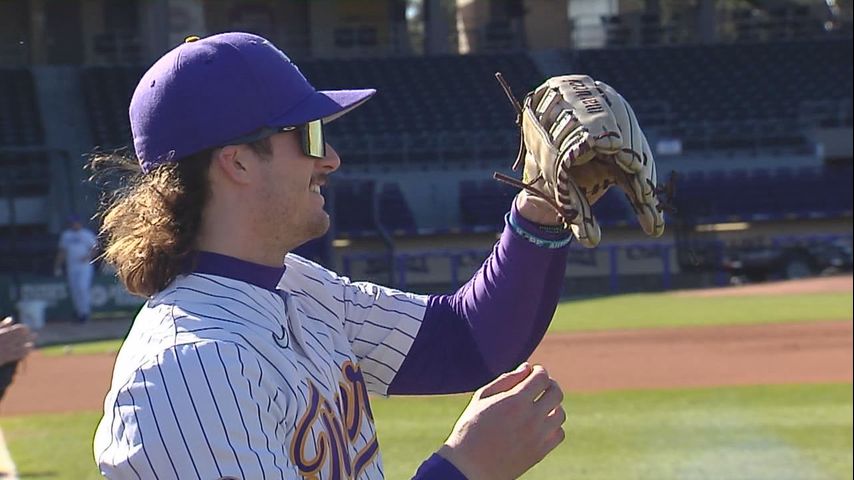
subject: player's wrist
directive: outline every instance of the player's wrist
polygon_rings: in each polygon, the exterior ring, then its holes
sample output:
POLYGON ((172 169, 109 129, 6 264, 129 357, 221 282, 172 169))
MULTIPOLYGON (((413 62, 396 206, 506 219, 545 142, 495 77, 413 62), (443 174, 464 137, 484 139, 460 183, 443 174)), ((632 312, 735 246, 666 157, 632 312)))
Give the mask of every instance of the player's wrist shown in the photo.
POLYGON ((465 455, 460 452, 459 448, 450 442, 446 442, 440 449, 436 451, 436 454, 446 460, 458 470, 468 479, 489 478, 483 476, 483 472, 470 462, 466 460, 465 455))
POLYGON ((564 225, 560 218, 551 206, 544 200, 536 197, 523 190, 516 195, 514 202, 516 209, 521 216, 527 220, 537 224, 558 227, 564 225))
POLYGON ((572 238, 571 232, 562 225, 553 225, 537 223, 527 218, 521 214, 518 207, 514 204, 509 212, 506 216, 507 227, 516 235, 537 246, 552 249, 557 249, 562 248, 569 244, 572 238))

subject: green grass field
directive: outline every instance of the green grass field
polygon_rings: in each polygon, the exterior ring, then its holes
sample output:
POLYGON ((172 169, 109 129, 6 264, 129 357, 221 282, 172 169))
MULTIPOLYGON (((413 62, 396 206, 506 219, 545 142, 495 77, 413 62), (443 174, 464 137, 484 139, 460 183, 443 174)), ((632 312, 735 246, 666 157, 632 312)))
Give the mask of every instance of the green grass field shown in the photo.
MULTIPOLYGON (((586 479, 717 480, 831 480, 852 478, 852 384, 839 384, 616 392, 568 396, 566 403, 568 440, 525 477, 530 480, 586 479)), ((778 296, 707 298, 646 294, 567 302, 560 305, 550 331, 575 331, 674 326, 748 324, 853 318, 851 293, 778 296)), ((99 478, 92 461, 91 442, 99 411, 72 414, 28 416, 0 418, 0 423, 23 479, 53 480, 99 478)), ((468 399, 465 395, 453 397, 374 399, 373 403, 388 480, 409 479, 419 463, 441 444, 468 399)), ((50 355, 117 351, 119 340, 45 348, 41 351, 50 355)))
MULTIPOLYGON (((523 478, 540 480, 587 479, 689 479, 810 480, 851 478, 852 460, 852 385, 750 387, 690 390, 632 391, 569 396, 564 405, 568 413, 566 442, 523 478)), ((419 462, 442 442, 465 404, 466 398, 427 399, 417 398, 373 400, 388 479, 409 478, 419 462)))
MULTIPOLYGON (((852 293, 830 293, 826 294, 811 294, 764 296, 703 298, 665 294, 635 294, 565 302, 559 305, 550 328, 551 332, 562 332, 615 329, 622 328, 641 328, 774 323, 852 318, 852 293)), ((57 345, 40 349, 43 354, 50 355, 109 353, 117 352, 122 340, 104 340, 64 346, 57 345)))
POLYGON ((604 330, 622 328, 640 328, 781 323, 785 322, 852 319, 852 293, 824 293, 814 294, 708 297, 679 296, 671 294, 635 294, 560 303, 549 331, 571 331, 604 330))
POLYGON ((108 340, 104 340, 89 342, 78 343, 69 345, 55 345, 39 349, 44 355, 55 356, 70 354, 89 354, 112 353, 116 353, 121 345, 123 339, 112 339, 108 340))
MULTIPOLYGON (((689 390, 632 391, 568 396, 566 401, 568 440, 523 478, 531 480, 595 479, 716 480, 738 479, 761 480, 821 480, 852 479, 852 385, 748 387, 689 390)), ((0 419, 22 479, 79 480, 100 478, 92 462, 91 436, 100 413, 28 416, 0 419)), ((373 399, 387 479, 409 479, 419 463, 440 445, 467 401, 467 397, 373 399)))

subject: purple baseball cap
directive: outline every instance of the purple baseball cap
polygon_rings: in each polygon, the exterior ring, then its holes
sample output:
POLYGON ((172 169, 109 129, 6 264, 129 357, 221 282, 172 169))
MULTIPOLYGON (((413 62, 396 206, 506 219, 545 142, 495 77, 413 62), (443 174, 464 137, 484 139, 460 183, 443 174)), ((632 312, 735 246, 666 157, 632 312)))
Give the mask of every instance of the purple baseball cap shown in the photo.
POLYGON ((327 123, 343 115, 368 100, 377 90, 371 89, 317 91, 284 53, 263 37, 243 32, 228 32, 204 38, 192 37, 160 58, 142 77, 130 101, 129 115, 135 150, 142 169, 146 173, 159 164, 175 161, 206 149, 221 146, 262 129, 296 126, 321 118, 327 123))

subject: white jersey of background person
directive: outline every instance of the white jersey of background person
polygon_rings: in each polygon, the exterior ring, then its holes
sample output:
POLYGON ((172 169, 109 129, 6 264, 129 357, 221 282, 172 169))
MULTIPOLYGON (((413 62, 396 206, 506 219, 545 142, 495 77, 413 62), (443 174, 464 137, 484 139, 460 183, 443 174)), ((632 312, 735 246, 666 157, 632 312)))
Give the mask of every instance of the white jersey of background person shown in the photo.
POLYGON ((90 291, 94 273, 94 267, 92 262, 97 244, 97 236, 91 231, 79 225, 79 221, 73 220, 74 227, 66 229, 60 236, 58 246, 64 258, 65 271, 70 295, 77 320, 82 322, 87 320, 91 313, 91 296, 90 291))
POLYGON ((61 233, 58 244, 59 248, 65 251, 65 266, 68 271, 79 269, 92 268, 92 264, 93 252, 97 246, 97 236, 91 231, 85 228, 81 228, 77 230, 73 229, 67 229, 61 233))

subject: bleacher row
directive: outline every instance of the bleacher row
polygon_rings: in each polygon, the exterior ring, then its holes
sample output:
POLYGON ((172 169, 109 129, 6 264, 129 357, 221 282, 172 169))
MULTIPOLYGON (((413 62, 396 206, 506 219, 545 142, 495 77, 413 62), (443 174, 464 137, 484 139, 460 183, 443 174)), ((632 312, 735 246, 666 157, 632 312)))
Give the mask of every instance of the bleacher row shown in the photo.
POLYGON ((484 54, 467 56, 442 56, 339 61, 335 60, 323 60, 301 63, 301 70, 318 88, 325 89, 372 87, 379 91, 374 98, 347 117, 346 121, 330 124, 332 135, 369 135, 385 133, 447 132, 495 130, 513 130, 515 115, 493 74, 499 70, 511 85, 520 93, 535 87, 542 79, 542 75, 531 59, 521 54, 484 54))
POLYGON ((0 69, 0 147, 6 146, 37 145, 43 142, 44 136, 39 112, 36 101, 35 84, 30 71, 23 69, 0 69))
MULTIPOLYGON (((837 167, 764 170, 766 169, 698 172, 678 177, 674 202, 678 210, 675 218, 671 216, 668 221, 678 220, 693 223, 706 223, 811 218, 852 217, 852 167, 837 167)), ((385 183, 378 191, 372 181, 337 181, 332 184, 334 200, 334 224, 337 236, 345 238, 377 235, 375 212, 379 214, 379 224, 393 235, 410 235, 428 232, 418 226, 404 194, 396 183, 385 183)), ((462 228, 450 225, 444 229, 430 229, 429 233, 498 231, 502 228, 505 214, 509 209, 515 190, 492 180, 461 182, 459 200, 462 228)), ((20 230, 17 239, 7 235, 0 236, 0 270, 11 271, 13 266, 22 271, 49 274, 57 237, 37 228, 20 230)), ((594 212, 602 227, 634 225, 636 221, 630 207, 618 189, 612 188, 594 207, 594 212)))
MULTIPOLYGON (((580 50, 562 53, 564 68, 587 73, 612 85, 632 103, 644 127, 661 136, 680 138, 686 150, 754 148, 764 146, 805 146, 804 124, 848 125, 852 124, 852 41, 848 39, 729 45, 660 47, 637 49, 580 50)), ((301 69, 319 89, 374 87, 379 91, 375 98, 343 119, 328 126, 330 139, 350 164, 410 162, 417 163, 464 163, 473 158, 507 157, 508 145, 472 150, 471 143, 491 147, 495 142, 470 140, 479 134, 492 133, 494 139, 512 135, 514 114, 493 76, 500 70, 518 95, 536 86, 545 77, 529 57, 520 53, 347 60, 319 60, 300 62, 301 69)), ((142 67, 91 67, 83 70, 83 84, 96 144, 108 146, 128 145, 127 102, 142 71, 142 67)))
POLYGON ((564 62, 614 87, 631 103, 643 127, 665 137, 682 139, 685 151, 781 147, 809 149, 804 131, 813 125, 836 126, 852 124, 852 40, 848 39, 742 44, 591 50, 580 50, 563 53, 564 62))
POLYGON ((850 166, 839 166, 791 168, 693 172, 680 178, 677 182, 676 205, 682 216, 704 223, 739 220, 748 221, 808 218, 850 217, 852 213, 852 182, 854 175, 850 166))
POLYGON ((37 197, 49 194, 51 176, 49 156, 44 153, 37 152, 15 153, 5 153, 0 150, 0 198, 17 197, 37 197))
POLYGON ((9 232, 0 235, 0 272, 7 274, 14 272, 44 275, 51 275, 53 271, 53 263, 58 241, 58 236, 47 232, 44 228, 36 227, 21 227, 13 234, 9 232))
POLYGON ((680 124, 711 122, 738 122, 746 120, 796 120, 805 114, 801 106, 831 100, 852 99, 852 41, 846 40, 783 42, 768 44, 711 45, 628 49, 581 50, 564 53, 565 63, 577 65, 579 70, 611 85, 629 100, 643 125, 680 124))
MULTIPOLYGON (((852 68, 852 41, 841 39, 756 44, 685 46, 567 51, 562 54, 564 69, 587 73, 614 86, 631 102, 646 128, 662 127, 675 136, 697 137, 697 125, 711 125, 720 137, 735 137, 756 121, 775 122, 790 126, 771 136, 782 142, 792 141, 799 121, 851 124, 852 68)), ((492 74, 500 70, 518 95, 535 86, 545 77, 529 57, 520 53, 347 60, 318 60, 301 62, 302 70, 318 88, 376 87, 379 91, 376 97, 342 121, 329 125, 330 136, 340 142, 345 153, 355 152, 354 161, 364 161, 369 144, 389 144, 388 137, 396 138, 395 148, 407 148, 398 135, 413 140, 415 151, 453 149, 454 141, 441 142, 442 135, 490 131, 513 131, 513 114, 492 74)), ((107 148, 129 144, 127 103, 145 67, 111 67, 83 67, 82 76, 83 95, 89 115, 94 143, 107 148)), ((0 145, 38 145, 44 140, 32 74, 27 69, 0 69, 0 145)))
MULTIPOLYGON (((852 125, 852 41, 844 39, 753 44, 563 51, 561 68, 587 73, 614 86, 632 103, 645 128, 663 137, 682 138, 684 150, 753 149, 769 145, 805 147, 805 125, 852 125)), ((424 169, 504 164, 516 154, 518 134, 513 123, 515 115, 493 75, 500 70, 518 95, 536 86, 545 77, 529 56, 519 53, 347 60, 319 60, 299 62, 304 73, 319 89, 376 87, 378 96, 328 128, 330 141, 340 152, 345 165, 378 165, 391 169, 414 165, 424 169)), ((691 173, 678 181, 677 208, 701 221, 851 215, 851 167, 846 170, 767 170, 691 173)), ((81 83, 93 144, 107 149, 130 144, 127 105, 132 92, 145 67, 81 67, 81 83)), ((33 74, 28 69, 0 69, 0 147, 43 145, 45 139, 33 74)), ((514 190, 491 180, 462 184, 459 197, 460 225, 475 230, 500 228, 514 190)), ((44 153, 0 154, 0 195, 41 196, 50 188, 49 159, 44 153)), ((373 184, 335 182, 335 225, 342 235, 364 235, 374 231, 373 184)), ((399 186, 385 183, 379 189, 379 222, 394 232, 415 233, 423 231, 399 186)), ((635 222, 624 198, 612 191, 594 207, 604 226, 635 222)))

